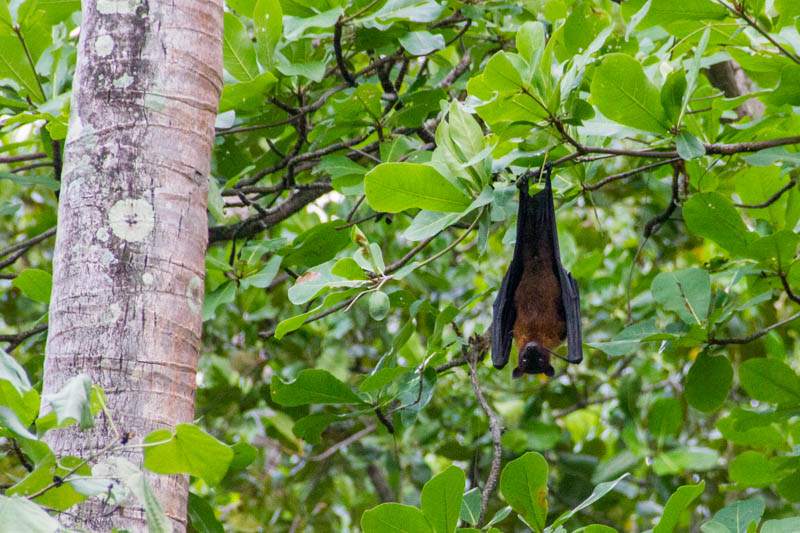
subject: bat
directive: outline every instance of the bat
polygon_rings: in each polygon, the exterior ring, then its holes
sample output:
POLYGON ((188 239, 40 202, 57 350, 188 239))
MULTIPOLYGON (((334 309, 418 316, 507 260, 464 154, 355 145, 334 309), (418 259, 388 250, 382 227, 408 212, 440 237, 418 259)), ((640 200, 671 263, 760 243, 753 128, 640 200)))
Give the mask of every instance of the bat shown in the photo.
POLYGON ((493 306, 493 319, 491 328, 493 365, 500 370, 508 363, 513 338, 518 349, 518 364, 512 374, 516 379, 526 373, 531 374, 543 373, 551 377, 555 373, 550 361, 551 355, 575 364, 582 362, 582 346, 580 300, 577 283, 561 264, 549 165, 544 165, 545 189, 530 196, 527 177, 519 181, 520 195, 517 224, 517 236, 512 260, 504 277, 493 306), (552 351, 566 339, 568 344, 567 356, 564 357, 552 351))

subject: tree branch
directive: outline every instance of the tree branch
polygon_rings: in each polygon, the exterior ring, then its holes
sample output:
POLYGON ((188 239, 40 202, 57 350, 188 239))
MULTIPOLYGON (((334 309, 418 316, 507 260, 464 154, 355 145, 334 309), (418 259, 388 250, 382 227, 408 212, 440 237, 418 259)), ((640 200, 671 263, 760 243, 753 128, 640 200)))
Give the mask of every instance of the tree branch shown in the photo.
POLYGON ((741 344, 747 344, 765 335, 770 331, 789 323, 800 317, 800 311, 791 316, 754 333, 745 337, 735 338, 710 338, 707 344, 714 345, 741 344))

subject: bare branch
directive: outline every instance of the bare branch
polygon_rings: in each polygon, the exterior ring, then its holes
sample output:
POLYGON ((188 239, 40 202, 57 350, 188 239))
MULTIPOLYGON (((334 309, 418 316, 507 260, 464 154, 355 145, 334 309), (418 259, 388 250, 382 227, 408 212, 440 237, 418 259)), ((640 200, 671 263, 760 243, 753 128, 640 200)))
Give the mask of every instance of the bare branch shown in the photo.
POLYGON ((708 344, 715 345, 740 344, 747 344, 765 335, 770 331, 789 323, 800 317, 800 311, 791 316, 754 333, 745 337, 735 338, 711 338, 708 340, 708 344))

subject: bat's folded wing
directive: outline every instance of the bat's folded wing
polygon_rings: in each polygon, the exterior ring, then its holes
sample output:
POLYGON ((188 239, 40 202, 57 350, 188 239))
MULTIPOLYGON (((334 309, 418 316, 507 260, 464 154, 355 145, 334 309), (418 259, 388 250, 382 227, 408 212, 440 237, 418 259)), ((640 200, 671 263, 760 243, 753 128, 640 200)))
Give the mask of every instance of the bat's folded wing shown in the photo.
POLYGON ((514 291, 511 287, 510 279, 514 267, 513 262, 504 277, 493 306, 493 319, 491 327, 492 347, 492 361, 494 366, 499 369, 503 368, 508 362, 513 338, 513 326, 516 319, 516 310, 514 304, 514 291))

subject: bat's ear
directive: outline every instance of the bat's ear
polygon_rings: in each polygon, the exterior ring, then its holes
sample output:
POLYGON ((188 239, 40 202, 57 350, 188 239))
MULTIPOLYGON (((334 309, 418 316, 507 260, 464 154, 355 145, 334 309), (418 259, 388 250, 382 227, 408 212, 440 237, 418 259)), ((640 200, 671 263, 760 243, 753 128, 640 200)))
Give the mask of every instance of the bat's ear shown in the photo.
POLYGON ((518 367, 517 367, 513 369, 512 373, 512 377, 516 379, 517 378, 521 377, 523 375, 523 371, 518 367))

